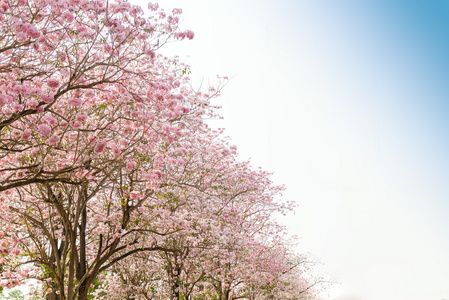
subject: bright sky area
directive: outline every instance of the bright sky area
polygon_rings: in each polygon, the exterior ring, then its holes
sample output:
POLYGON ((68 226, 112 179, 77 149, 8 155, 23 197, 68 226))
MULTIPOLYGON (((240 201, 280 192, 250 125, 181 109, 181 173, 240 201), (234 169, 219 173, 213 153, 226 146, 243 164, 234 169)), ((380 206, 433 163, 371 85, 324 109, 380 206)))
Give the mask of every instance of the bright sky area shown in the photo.
POLYGON ((191 41, 170 44, 165 47, 165 53, 178 55, 191 66, 194 84, 213 82, 216 74, 232 77, 218 101, 224 120, 212 122, 213 126, 224 127, 238 149, 242 160, 251 158, 252 164, 274 172, 273 181, 288 186, 284 197, 299 204, 295 213, 286 220, 291 233, 299 235, 302 251, 311 253, 324 264, 319 268, 340 283, 329 290, 329 300, 436 300, 449 299, 449 150, 449 5, 447 1, 424 0, 420 1, 298 0, 162 0, 158 3, 168 10, 177 7, 184 9, 182 28, 193 30, 197 36, 191 41))

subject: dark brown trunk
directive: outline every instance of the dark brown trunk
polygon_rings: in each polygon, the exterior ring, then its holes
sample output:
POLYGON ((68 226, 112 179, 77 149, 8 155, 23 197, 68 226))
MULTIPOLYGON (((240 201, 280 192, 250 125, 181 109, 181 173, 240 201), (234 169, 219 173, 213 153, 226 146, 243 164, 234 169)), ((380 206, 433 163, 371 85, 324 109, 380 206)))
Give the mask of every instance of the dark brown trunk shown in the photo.
MULTIPOLYGON (((77 268, 77 280, 80 281, 86 273, 86 235, 87 213, 86 206, 84 206, 82 213, 81 219, 81 223, 79 229, 80 243, 79 260, 77 268)), ((87 295, 88 289, 87 284, 86 278, 79 288, 79 295, 87 295)), ((88 192, 85 190, 85 194, 88 192)), ((85 198, 88 195, 84 195, 85 198)))
POLYGON ((88 289, 83 289, 83 291, 80 290, 82 289, 80 289, 77 300, 87 300, 88 293, 88 289))
POLYGON ((47 294, 45 299, 48 300, 59 300, 58 297, 58 296, 54 291, 52 292, 48 294, 47 294))

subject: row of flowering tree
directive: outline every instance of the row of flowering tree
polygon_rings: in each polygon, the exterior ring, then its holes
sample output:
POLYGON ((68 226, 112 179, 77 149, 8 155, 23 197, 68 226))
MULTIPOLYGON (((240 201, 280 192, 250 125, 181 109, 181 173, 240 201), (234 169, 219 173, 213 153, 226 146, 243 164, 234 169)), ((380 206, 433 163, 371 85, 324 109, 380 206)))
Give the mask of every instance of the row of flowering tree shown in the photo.
POLYGON ((280 201, 278 196, 283 189, 272 184, 267 173, 237 161, 235 148, 221 138, 221 133, 210 129, 202 120, 215 116, 215 108, 210 103, 226 82, 223 77, 217 87, 203 92, 190 88, 187 67, 174 58, 168 58, 156 53, 168 41, 194 38, 192 32, 178 30, 180 9, 174 9, 169 16, 155 4, 148 4, 149 12, 145 15, 141 7, 122 1, 109 2, 105 0, 1 0, 0 8, 0 285, 9 288, 21 285, 34 278, 38 283, 36 293, 47 299, 294 299, 314 295, 313 282, 305 278, 303 261, 293 257, 283 228, 274 221, 273 214, 285 213, 292 208, 292 203, 280 201))

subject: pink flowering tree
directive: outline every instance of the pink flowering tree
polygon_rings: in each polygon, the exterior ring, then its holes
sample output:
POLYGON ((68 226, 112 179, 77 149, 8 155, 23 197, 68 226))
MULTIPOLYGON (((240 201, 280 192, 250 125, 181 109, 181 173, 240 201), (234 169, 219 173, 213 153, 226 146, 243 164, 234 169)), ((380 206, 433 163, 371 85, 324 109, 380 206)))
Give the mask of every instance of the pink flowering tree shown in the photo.
MULTIPOLYGON (((142 101, 134 91, 147 84, 158 85, 169 79, 171 73, 165 73, 152 63, 157 63, 156 51, 170 39, 194 38, 191 31, 182 32, 176 31, 180 12, 177 8, 168 17, 157 5, 149 4, 151 15, 145 18, 141 7, 122 1, 109 2, 104 0, 94 1, 77 0, 73 1, 66 0, 56 1, 18 0, 15 1, 3 1, 0 7, 0 163, 0 191, 33 183, 52 182, 72 182, 65 172, 53 173, 43 169, 39 161, 21 161, 17 154, 26 152, 36 148, 34 136, 39 135, 50 148, 59 142, 60 135, 54 132, 56 115, 54 111, 62 107, 61 102, 68 106, 77 107, 86 105, 103 91, 124 94, 135 101, 142 101)), ((88 114, 75 114, 65 121, 72 126, 80 126, 86 121, 88 114)))
MULTIPOLYGON (((69 175, 70 182, 50 181, 29 184, 5 191, 3 200, 8 207, 10 213, 2 215, 3 223, 15 226, 9 236, 15 240, 25 256, 34 258, 26 262, 41 266, 41 273, 35 277, 47 281, 48 288, 62 299, 86 299, 89 288, 100 273, 106 270, 122 259, 142 251, 171 250, 160 245, 160 239, 179 230, 169 215, 173 199, 173 190, 179 189, 171 181, 171 173, 181 170, 189 159, 188 144, 194 134, 199 134, 206 129, 196 116, 201 113, 208 97, 197 94, 189 95, 187 90, 178 90, 182 94, 175 95, 170 92, 175 88, 167 84, 162 87, 149 86, 140 90, 145 100, 137 103, 121 94, 102 91, 90 105, 78 105, 80 96, 63 101, 53 107, 54 115, 44 114, 42 118, 50 120, 47 126, 57 138, 57 142, 49 141, 52 135, 41 130, 40 119, 35 120, 36 134, 31 137, 37 145, 29 151, 19 153, 28 161, 39 161, 45 172, 69 175), (160 100, 155 102, 149 93, 156 93, 160 100), (77 116, 84 116, 78 125, 77 116)), ((29 127, 33 128, 31 121, 29 127)))
POLYGON ((93 297, 158 299, 200 297, 214 294, 221 299, 249 297, 248 288, 259 289, 276 281, 285 264, 275 259, 275 241, 279 241, 282 230, 272 218, 272 213, 286 213, 292 204, 279 201, 277 196, 283 188, 273 186, 266 172, 253 170, 248 163, 237 163, 235 149, 219 138, 221 133, 210 130, 203 122, 204 118, 216 117, 210 99, 218 95, 225 82, 222 78, 217 88, 202 92, 191 89, 186 65, 157 53, 158 49, 170 40, 193 39, 193 32, 178 30, 180 8, 167 14, 155 4, 148 4, 150 14, 145 17, 142 8, 124 1, 47 0, 12 0, 0 2, 0 210, 0 286, 11 288, 32 279, 38 280, 46 299, 83 300, 93 297))
POLYGON ((166 235, 171 231, 156 221, 162 218, 143 204, 151 200, 163 202, 158 195, 169 186, 164 180, 164 172, 181 166, 188 159, 181 143, 187 143, 193 135, 205 130, 201 117, 210 112, 209 99, 212 95, 204 95, 190 90, 184 64, 158 55, 154 52, 169 39, 193 38, 192 32, 177 32, 179 9, 168 17, 155 5, 148 5, 153 15, 144 19, 142 9, 126 2, 86 1, 10 1, 1 4, 0 69, 2 73, 0 103, 0 202, 6 209, 0 217, 4 236, 1 243, 6 255, 2 256, 3 263, 12 263, 1 270, 2 285, 9 287, 20 284, 22 278, 35 278, 47 285, 50 299, 86 299, 89 289, 99 274, 122 259, 139 252, 161 249, 156 242, 147 236, 148 231, 166 235), (33 271, 26 271, 26 265, 33 271))
MULTIPOLYGON (((176 251, 162 253, 162 258, 165 262, 165 269, 172 292, 173 299, 187 298, 202 292, 200 288, 206 286, 212 288, 211 282, 217 272, 223 271, 230 261, 234 261, 236 249, 245 248, 244 244, 254 240, 252 236, 245 234, 248 230, 241 227, 251 226, 260 230, 269 223, 270 216, 274 212, 286 212, 291 208, 290 204, 277 201, 275 197, 283 188, 273 186, 266 172, 253 171, 247 163, 238 163, 235 159, 236 152, 234 147, 223 147, 224 142, 210 142, 206 140, 198 146, 182 173, 175 173, 176 177, 172 178, 176 184, 182 188, 185 201, 179 202, 176 211, 182 218, 183 226, 186 230, 170 237, 166 240, 166 244, 176 251)), ((252 262, 248 259, 242 268, 246 267, 252 262)), ((208 140, 214 140, 213 136, 208 140)))
MULTIPOLYGON (((281 190, 271 185, 264 172, 254 172, 247 165, 235 162, 235 148, 226 146, 220 141, 213 141, 217 135, 212 133, 201 138, 197 137, 197 143, 189 145, 188 154, 189 160, 183 166, 182 171, 168 172, 167 180, 170 184, 170 191, 160 195, 166 202, 159 205, 158 213, 163 215, 163 219, 166 223, 164 227, 173 229, 171 233, 160 238, 159 245, 163 245, 163 249, 153 254, 154 260, 145 260, 137 264, 149 270, 155 269, 152 265, 156 261, 162 269, 162 276, 166 292, 174 299, 188 298, 199 293, 198 287, 206 284, 210 286, 209 279, 216 267, 208 261, 216 260, 222 244, 237 243, 242 236, 234 235, 233 227, 242 219, 265 206, 277 211, 289 210, 289 208, 274 201, 273 196, 281 190), (207 269, 210 265, 214 270, 207 269)), ((142 268, 136 268, 134 273, 125 265, 126 273, 135 275, 124 278, 117 275, 109 278, 121 280, 120 282, 110 281, 108 290, 113 287, 119 290, 124 290, 124 286, 131 286, 137 282, 133 278, 142 277, 142 268)), ((225 255, 230 253, 229 249, 223 249, 223 254, 219 259, 227 259, 225 255)), ((141 284, 137 284, 133 291, 141 293, 141 284)), ((148 293, 152 294, 154 290, 152 286, 148 286, 148 293)))

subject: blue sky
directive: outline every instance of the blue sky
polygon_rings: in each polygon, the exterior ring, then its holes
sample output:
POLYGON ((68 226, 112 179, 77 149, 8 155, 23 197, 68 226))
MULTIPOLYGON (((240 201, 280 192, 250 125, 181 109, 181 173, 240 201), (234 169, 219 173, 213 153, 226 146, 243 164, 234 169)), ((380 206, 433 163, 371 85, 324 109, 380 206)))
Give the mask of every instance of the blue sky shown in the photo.
POLYGON ((330 290, 330 300, 396 300, 449 299, 449 185, 446 181, 449 177, 449 3, 445 1, 420 1, 276 0, 165 0, 158 3, 168 9, 175 7, 183 8, 183 27, 193 30, 197 36, 191 41, 167 45, 165 53, 177 54, 191 66, 195 83, 212 81, 217 74, 233 77, 219 101, 224 120, 211 122, 212 126, 226 127, 226 132, 237 146, 242 159, 251 158, 253 164, 275 172, 274 181, 287 186, 286 198, 297 201, 299 206, 294 215, 286 220, 291 232, 301 236, 301 250, 310 252, 324 263, 320 268, 341 283, 330 290))

